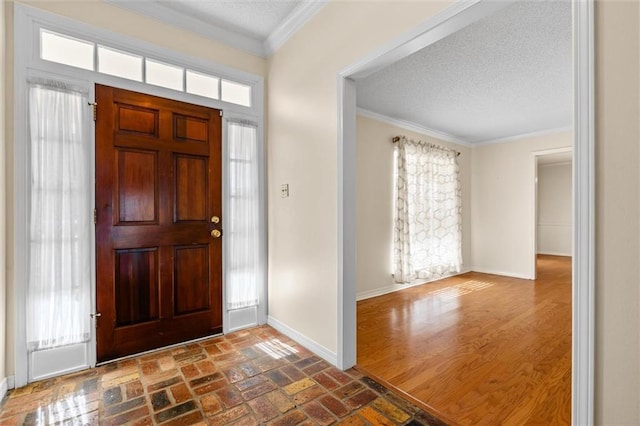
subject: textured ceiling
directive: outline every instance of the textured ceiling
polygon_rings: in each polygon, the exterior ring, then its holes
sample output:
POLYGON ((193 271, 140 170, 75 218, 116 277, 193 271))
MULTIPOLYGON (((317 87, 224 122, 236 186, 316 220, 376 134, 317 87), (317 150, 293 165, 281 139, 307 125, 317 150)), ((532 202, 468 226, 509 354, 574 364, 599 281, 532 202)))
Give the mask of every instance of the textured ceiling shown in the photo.
POLYGON ((484 142, 530 133, 571 127, 573 113, 571 3, 567 0, 549 1, 525 1, 509 6, 357 82, 357 101, 360 108, 395 119, 407 121, 469 143, 484 142))
POLYGON ((174 11, 225 29, 239 33, 264 41, 272 32, 293 10, 301 1, 299 0, 169 0, 155 1, 174 11))

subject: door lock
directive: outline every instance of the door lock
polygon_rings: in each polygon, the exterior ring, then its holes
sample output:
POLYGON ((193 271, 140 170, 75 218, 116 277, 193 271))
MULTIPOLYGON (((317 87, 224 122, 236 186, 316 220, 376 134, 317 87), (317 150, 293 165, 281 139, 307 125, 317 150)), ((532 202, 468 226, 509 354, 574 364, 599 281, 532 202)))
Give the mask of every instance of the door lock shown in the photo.
POLYGON ((211 236, 215 238, 219 238, 222 234, 220 230, 216 229, 215 229, 211 231, 211 236))
POLYGON ((97 312, 93 313, 91 313, 90 316, 94 322, 94 326, 97 330, 98 326, 98 322, 97 320, 100 316, 101 318, 101 313, 97 312))

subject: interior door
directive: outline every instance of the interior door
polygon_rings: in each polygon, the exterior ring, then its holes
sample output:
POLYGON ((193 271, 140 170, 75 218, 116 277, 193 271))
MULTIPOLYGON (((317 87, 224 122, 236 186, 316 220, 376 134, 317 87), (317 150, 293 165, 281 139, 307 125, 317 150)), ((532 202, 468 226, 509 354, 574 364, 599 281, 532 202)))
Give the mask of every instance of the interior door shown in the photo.
POLYGON ((104 86, 96 85, 96 177, 97 311, 97 358, 100 362, 188 340, 222 332, 221 116, 218 110, 104 86))

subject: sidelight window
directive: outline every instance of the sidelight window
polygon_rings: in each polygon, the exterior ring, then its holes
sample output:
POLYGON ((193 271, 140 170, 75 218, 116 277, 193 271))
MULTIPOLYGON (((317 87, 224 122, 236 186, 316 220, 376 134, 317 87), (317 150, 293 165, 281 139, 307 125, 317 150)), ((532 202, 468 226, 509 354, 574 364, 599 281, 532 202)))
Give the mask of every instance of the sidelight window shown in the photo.
POLYGON ((30 193, 29 236, 30 250, 27 295, 27 344, 30 352, 89 341, 90 336, 89 319, 91 275, 90 258, 85 254, 91 251, 91 217, 90 186, 91 178, 88 166, 90 157, 90 140, 87 136, 87 94, 76 91, 59 82, 46 82, 30 83, 29 90, 30 193))
POLYGON ((259 161, 256 125, 239 122, 229 122, 228 128, 229 176, 228 184, 229 198, 229 206, 227 223, 228 255, 226 279, 227 299, 227 309, 232 310, 257 305, 259 288, 261 284, 260 261, 260 210, 259 161))

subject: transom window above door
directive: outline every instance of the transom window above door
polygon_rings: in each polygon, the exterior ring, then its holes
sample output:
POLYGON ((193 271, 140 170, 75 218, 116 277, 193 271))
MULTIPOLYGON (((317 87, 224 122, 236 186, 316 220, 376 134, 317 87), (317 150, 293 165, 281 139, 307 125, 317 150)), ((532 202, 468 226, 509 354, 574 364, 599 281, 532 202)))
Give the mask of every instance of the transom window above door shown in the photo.
POLYGON ((46 29, 40 28, 40 58, 48 61, 154 85, 247 107, 252 107, 252 86, 218 76, 158 60, 79 38, 46 29))

